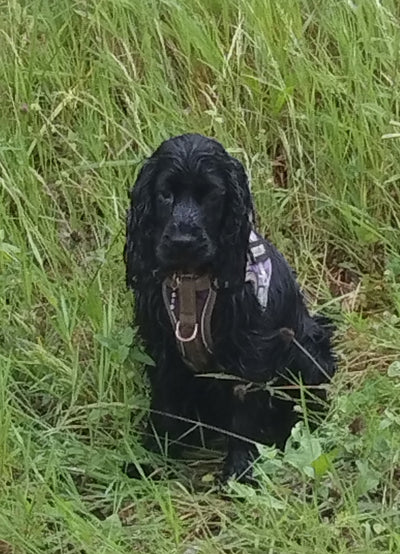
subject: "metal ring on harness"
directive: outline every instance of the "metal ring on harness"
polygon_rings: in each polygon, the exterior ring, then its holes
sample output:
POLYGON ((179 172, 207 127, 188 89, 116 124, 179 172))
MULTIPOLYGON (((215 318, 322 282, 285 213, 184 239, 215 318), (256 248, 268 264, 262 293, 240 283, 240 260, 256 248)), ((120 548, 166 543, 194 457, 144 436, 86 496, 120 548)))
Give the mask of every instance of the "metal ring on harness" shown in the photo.
POLYGON ((198 332, 198 324, 197 322, 194 326, 193 334, 188 337, 182 337, 180 331, 180 327, 181 323, 179 320, 176 325, 175 331, 175 335, 178 340, 185 343, 193 341, 196 337, 198 332))

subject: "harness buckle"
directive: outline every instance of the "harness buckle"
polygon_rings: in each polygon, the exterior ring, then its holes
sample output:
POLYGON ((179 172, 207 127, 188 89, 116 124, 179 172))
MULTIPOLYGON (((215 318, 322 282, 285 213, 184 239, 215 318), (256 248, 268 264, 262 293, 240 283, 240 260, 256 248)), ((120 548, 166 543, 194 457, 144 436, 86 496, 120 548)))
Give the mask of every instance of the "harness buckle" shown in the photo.
POLYGON ((179 319, 176 325, 175 331, 175 335, 177 339, 181 342, 186 343, 193 341, 196 337, 198 333, 198 323, 195 323, 192 334, 188 337, 184 337, 181 335, 180 328, 181 323, 179 319))

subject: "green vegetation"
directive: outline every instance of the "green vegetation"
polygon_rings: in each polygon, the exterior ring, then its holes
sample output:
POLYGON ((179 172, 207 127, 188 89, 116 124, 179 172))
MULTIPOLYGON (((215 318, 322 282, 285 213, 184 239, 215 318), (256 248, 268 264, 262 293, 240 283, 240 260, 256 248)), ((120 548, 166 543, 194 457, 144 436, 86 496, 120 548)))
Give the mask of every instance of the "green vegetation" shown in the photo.
POLYGON ((0 534, 0 552, 8 554, 244 553, 259 554, 300 554, 400 552, 400 171, 400 97, 399 90, 400 4, 395 0, 130 0, 13 0, 0 3, 0 534), (312 438, 301 426, 284 456, 266 447, 258 468, 260 491, 233 484, 223 496, 211 479, 216 463, 174 463, 172 476, 165 476, 161 459, 159 480, 129 480, 120 470, 122 461, 149 459, 139 443, 148 404, 142 366, 144 354, 129 327, 133 300, 125 288, 122 254, 127 193, 140 163, 162 139, 187 130, 215 136, 248 167, 263 230, 288 257, 310 297, 311 306, 325 308, 339 324, 338 349, 342 371, 331 388, 332 410, 326 422, 312 438))

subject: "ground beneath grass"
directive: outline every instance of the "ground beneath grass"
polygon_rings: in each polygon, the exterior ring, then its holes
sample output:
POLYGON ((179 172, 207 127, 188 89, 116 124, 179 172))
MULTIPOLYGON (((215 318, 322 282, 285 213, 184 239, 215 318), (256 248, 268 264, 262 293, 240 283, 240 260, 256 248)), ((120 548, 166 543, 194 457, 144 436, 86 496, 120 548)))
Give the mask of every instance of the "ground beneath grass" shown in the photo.
POLYGON ((0 544, 1 554, 251 553, 255 554, 400 553, 400 172, 400 105, 399 88, 400 6, 395 0, 280 0, 142 0, 36 0, 0 3, 0 544), (337 345, 341 371, 330 388, 331 410, 325 423, 311 437, 305 425, 297 427, 284 455, 264 447, 256 470, 260 489, 232 484, 222 492, 214 478, 221 456, 217 453, 192 453, 190 459, 172 463, 143 451, 141 440, 148 404, 141 343, 131 328, 132 299, 125 289, 122 254, 127 193, 143 160, 166 136, 194 130, 217 138, 248 167, 262 232, 276 244, 297 270, 312 307, 325 310, 338 324, 337 345), (154 478, 128 479, 120 469, 124 461, 154 464, 154 478))

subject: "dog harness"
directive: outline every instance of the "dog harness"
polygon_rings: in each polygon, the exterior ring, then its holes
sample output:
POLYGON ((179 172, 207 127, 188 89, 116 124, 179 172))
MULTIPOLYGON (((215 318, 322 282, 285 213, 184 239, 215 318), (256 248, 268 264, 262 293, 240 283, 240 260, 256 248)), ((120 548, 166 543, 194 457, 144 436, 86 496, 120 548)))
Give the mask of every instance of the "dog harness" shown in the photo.
MULTIPOLYGON (((209 368, 213 352, 213 343, 211 331, 211 320, 218 289, 227 288, 230 283, 219 283, 217 279, 213 280, 207 275, 177 274, 165 279, 162 285, 163 300, 173 328, 178 349, 185 363, 196 373, 205 371, 209 368)), ((268 301, 268 295, 272 272, 272 265, 263 240, 256 232, 252 230, 249 239, 245 280, 253 285, 254 291, 262 308, 266 309, 268 301)))

